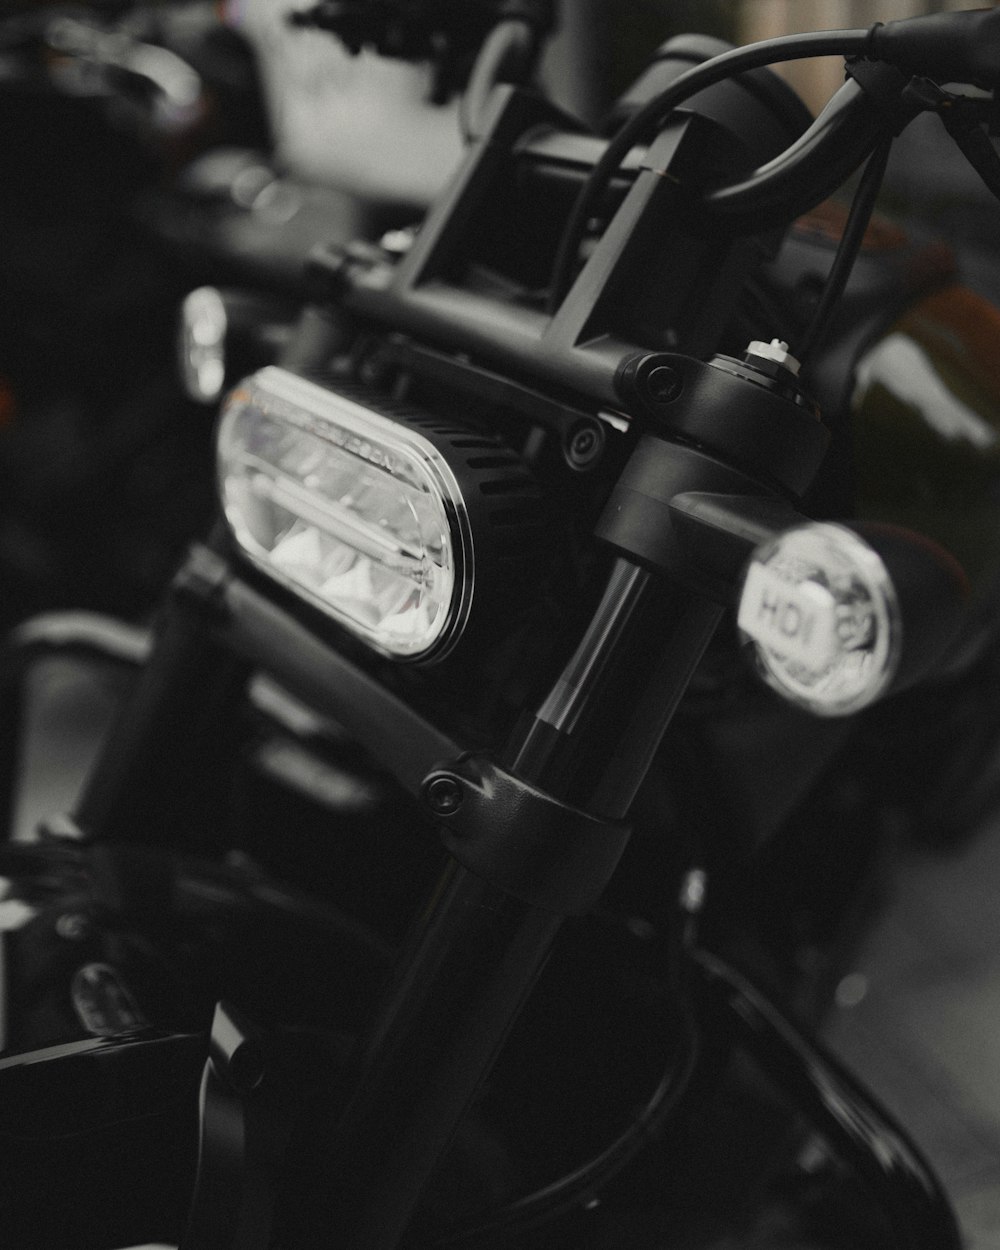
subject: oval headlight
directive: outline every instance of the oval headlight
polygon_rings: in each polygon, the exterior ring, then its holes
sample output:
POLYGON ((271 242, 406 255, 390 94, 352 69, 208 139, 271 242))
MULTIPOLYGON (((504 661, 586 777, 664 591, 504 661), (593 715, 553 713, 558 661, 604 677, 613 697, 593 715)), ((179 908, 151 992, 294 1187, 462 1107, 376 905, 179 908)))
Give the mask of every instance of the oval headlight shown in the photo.
POLYGON ((538 491, 518 458, 486 437, 449 438, 444 423, 376 411, 366 397, 364 402, 274 366, 252 376, 232 392, 224 406, 218 436, 218 473, 225 516, 242 551, 258 568, 321 610, 378 651, 400 659, 440 658, 452 648, 466 625, 476 593, 474 528, 495 498, 508 508, 520 496, 533 501, 538 491))

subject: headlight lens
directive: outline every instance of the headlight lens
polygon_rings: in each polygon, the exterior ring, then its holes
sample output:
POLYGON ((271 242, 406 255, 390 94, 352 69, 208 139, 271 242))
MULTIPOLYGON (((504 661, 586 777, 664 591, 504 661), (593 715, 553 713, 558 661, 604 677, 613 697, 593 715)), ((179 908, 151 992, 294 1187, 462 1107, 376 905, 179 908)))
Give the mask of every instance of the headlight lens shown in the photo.
POLYGON ((472 532, 462 492, 447 461, 429 437, 339 393, 273 366, 257 373, 232 392, 223 410, 218 442, 220 488, 226 517, 239 545, 251 561, 385 655, 413 659, 443 654, 460 635, 472 603, 472 532))

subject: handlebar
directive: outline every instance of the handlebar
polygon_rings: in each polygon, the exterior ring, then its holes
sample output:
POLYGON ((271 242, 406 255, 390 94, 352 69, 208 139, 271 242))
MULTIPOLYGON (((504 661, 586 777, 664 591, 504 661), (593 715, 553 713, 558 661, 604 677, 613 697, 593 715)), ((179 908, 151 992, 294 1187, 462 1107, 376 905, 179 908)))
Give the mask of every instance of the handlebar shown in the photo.
POLYGON ((611 140, 577 199, 553 266, 549 303, 550 313, 557 311, 570 286, 580 241, 601 195, 635 144, 648 140, 673 111, 698 92, 746 71, 787 60, 837 54, 864 62, 865 86, 850 81, 837 93, 806 133, 784 153, 734 184, 714 188, 705 195, 698 207, 733 232, 758 232, 790 220, 823 200, 880 145, 929 104, 916 98, 908 102, 902 97, 912 73, 990 85, 1000 84, 1000 11, 977 10, 873 24, 868 30, 852 29, 787 36, 734 49, 681 74, 669 87, 637 111, 611 140))
POLYGON ((777 38, 734 49, 683 73, 664 91, 639 109, 612 138, 578 197, 562 239, 553 267, 548 312, 555 313, 571 285, 578 248, 588 222, 605 188, 635 144, 645 140, 661 126, 673 111, 698 92, 743 72, 780 62, 810 56, 837 55, 862 55, 870 32, 860 29, 815 32, 777 38))
POLYGON ((910 74, 926 75, 939 81, 971 82, 988 88, 1000 85, 1000 11, 981 8, 972 10, 928 15, 873 25, 868 34, 866 55, 892 65, 897 65, 910 74))
MULTIPOLYGON (((788 36, 728 51, 683 73, 631 116, 608 141, 565 125, 535 98, 499 89, 492 97, 488 127, 446 196, 435 206, 407 257, 398 264, 337 249, 315 257, 315 269, 351 313, 443 345, 531 385, 549 385, 611 410, 658 401, 625 391, 622 370, 634 354, 650 349, 666 326, 674 330, 677 350, 699 359, 712 355, 731 300, 730 280, 739 281, 739 240, 786 224, 817 204, 872 154, 879 153, 914 115, 941 102, 906 76, 906 40, 892 44, 899 68, 868 59, 874 32, 856 29, 788 36), (851 79, 810 127, 778 156, 730 184, 706 186, 707 169, 732 155, 721 143, 711 152, 720 127, 696 108, 676 112, 692 97, 734 76, 778 62, 817 55, 852 56, 851 79), (544 204, 550 216, 529 235, 538 245, 523 255, 514 242, 523 236, 517 215, 524 203, 544 204), (515 297, 502 298, 476 275, 508 266, 515 297), (582 265, 582 244, 592 217, 607 223, 582 265)), ((865 225, 860 210, 827 283, 832 296, 851 265, 865 225)), ((873 163, 863 209, 871 208, 882 156, 873 163)), ((817 320, 805 340, 817 342, 824 326, 817 320)))
POLYGON ((713 219, 731 230, 745 230, 757 233, 801 215, 832 194, 893 130, 892 124, 868 93, 852 78, 841 87, 806 132, 791 147, 738 182, 706 191, 698 210, 708 212, 713 219))

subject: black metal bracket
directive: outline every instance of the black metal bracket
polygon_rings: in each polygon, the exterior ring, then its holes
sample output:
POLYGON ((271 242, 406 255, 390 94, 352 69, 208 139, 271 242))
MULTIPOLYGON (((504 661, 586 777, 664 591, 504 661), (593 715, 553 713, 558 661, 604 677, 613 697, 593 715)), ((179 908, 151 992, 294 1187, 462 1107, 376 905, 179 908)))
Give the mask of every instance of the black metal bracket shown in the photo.
MULTIPOLYGON (((718 346, 718 331, 749 269, 759 259, 759 243, 726 236, 709 240, 685 225, 682 210, 688 185, 697 185, 707 167, 731 156, 735 138, 711 120, 689 113, 672 120, 634 167, 627 164, 626 192, 567 297, 553 316, 526 301, 499 300, 493 291, 480 289, 474 277, 484 268, 496 270, 498 248, 518 272, 508 276, 529 294, 545 276, 523 271, 510 249, 512 223, 525 208, 517 190, 536 172, 556 190, 554 195, 532 194, 533 207, 543 202, 555 211, 544 216, 544 230, 559 237, 568 171, 571 186, 590 172, 575 159, 581 126, 532 94, 502 87, 495 90, 491 124, 431 211, 405 258, 398 265, 354 263, 342 253, 314 256, 315 277, 325 273, 342 306, 352 314, 448 351, 465 353, 477 363, 531 387, 549 390, 570 404, 618 409, 622 400, 615 386, 616 370, 643 345, 662 342, 665 324, 673 328, 678 348, 700 358, 718 346), (569 137, 568 161, 551 134, 569 137), (539 152, 532 149, 535 134, 548 135, 539 152)), ((532 235, 538 236, 537 212, 532 214, 532 235)))
POLYGON ((526 903, 565 915, 584 911, 596 902, 616 868, 630 835, 630 825, 593 816, 544 793, 483 756, 465 756, 428 774, 422 787, 422 801, 439 826, 442 840, 449 853, 470 871, 526 903))
POLYGON ((777 497, 686 491, 672 497, 668 507, 676 548, 684 556, 684 580, 718 602, 731 604, 753 550, 787 529, 806 523, 808 519, 785 500, 777 497))
POLYGON ((225 612, 213 634, 219 641, 253 665, 269 673, 275 680, 318 712, 337 720, 410 794, 417 794, 424 776, 435 760, 453 756, 459 749, 452 740, 361 667, 240 576, 217 556, 226 567, 224 596, 225 612))
POLYGON ((198 1172, 187 1229, 181 1243, 181 1250, 264 1250, 271 1240, 277 1163, 289 1131, 279 1112, 283 1101, 274 1098, 273 1081, 258 1034, 229 1004, 218 1003, 212 1025, 209 1057, 205 1066, 201 1089, 201 1115, 198 1172))
POLYGON ((319 1031, 259 1027, 229 1002, 217 1003, 201 1085, 198 1169, 186 1228, 179 1250, 265 1250, 274 1243, 275 1228, 281 1221, 289 1163, 300 1121, 319 1097, 325 1097, 347 1055, 341 1035, 319 1031))
MULTIPOLYGON (((495 405, 543 427, 558 438, 568 467, 578 473, 591 472, 603 463, 609 430, 613 428, 599 411, 596 416, 581 408, 551 398, 543 392, 462 358, 450 356, 399 335, 393 335, 376 351, 379 365, 413 371, 417 375, 474 396, 479 402, 495 405)), ((618 424, 629 419, 617 410, 615 414, 618 424)))

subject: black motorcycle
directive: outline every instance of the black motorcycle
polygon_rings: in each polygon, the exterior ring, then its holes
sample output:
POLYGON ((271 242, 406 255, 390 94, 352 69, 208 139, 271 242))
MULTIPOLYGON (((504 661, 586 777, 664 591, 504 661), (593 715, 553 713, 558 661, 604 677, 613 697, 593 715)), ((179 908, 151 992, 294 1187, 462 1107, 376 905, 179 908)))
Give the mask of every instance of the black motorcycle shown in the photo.
POLYGON ((406 239, 318 248, 309 260, 310 307, 278 360, 237 382, 223 404, 216 437, 219 519, 174 577, 150 634, 98 617, 58 614, 24 624, 6 649, 3 725, 8 794, 18 781, 19 693, 38 658, 64 655, 126 675, 132 688, 74 811, 2 851, 16 918, 4 933, 6 1003, 0 1110, 7 1151, 0 1206, 9 1245, 111 1248, 157 1237, 189 1250, 423 1246, 957 1246, 961 1240, 946 1194, 906 1133, 813 1037, 898 834, 941 842, 957 838, 991 801, 982 766, 997 738, 997 392, 991 353, 1000 314, 958 285, 948 256, 870 218, 892 140, 916 115, 935 112, 989 188, 1000 193, 1000 163, 986 135, 1000 73, 1000 14, 981 10, 771 40, 735 50, 696 36, 669 41, 595 132, 525 85, 554 16, 548 3, 320 3, 295 19, 391 55, 476 55, 466 97, 467 156, 451 184, 406 239), (846 82, 815 121, 767 64, 820 54, 846 57, 846 82), (849 212, 824 202, 861 168, 849 212))
POLYGON ((213 506, 211 407, 224 387, 204 335, 224 318, 231 367, 250 373, 284 343, 307 296, 302 267, 315 241, 369 237, 414 219, 416 206, 306 180, 284 167, 255 43, 210 0, 170 4, 89 4, 6 5, 0 15, 0 155, 6 172, 0 194, 0 561, 5 587, 0 619, 5 629, 28 615, 54 607, 86 608, 136 620, 148 613, 188 544, 208 524, 213 506), (200 337, 183 345, 188 368, 177 373, 178 307, 183 301, 185 330, 200 337))

